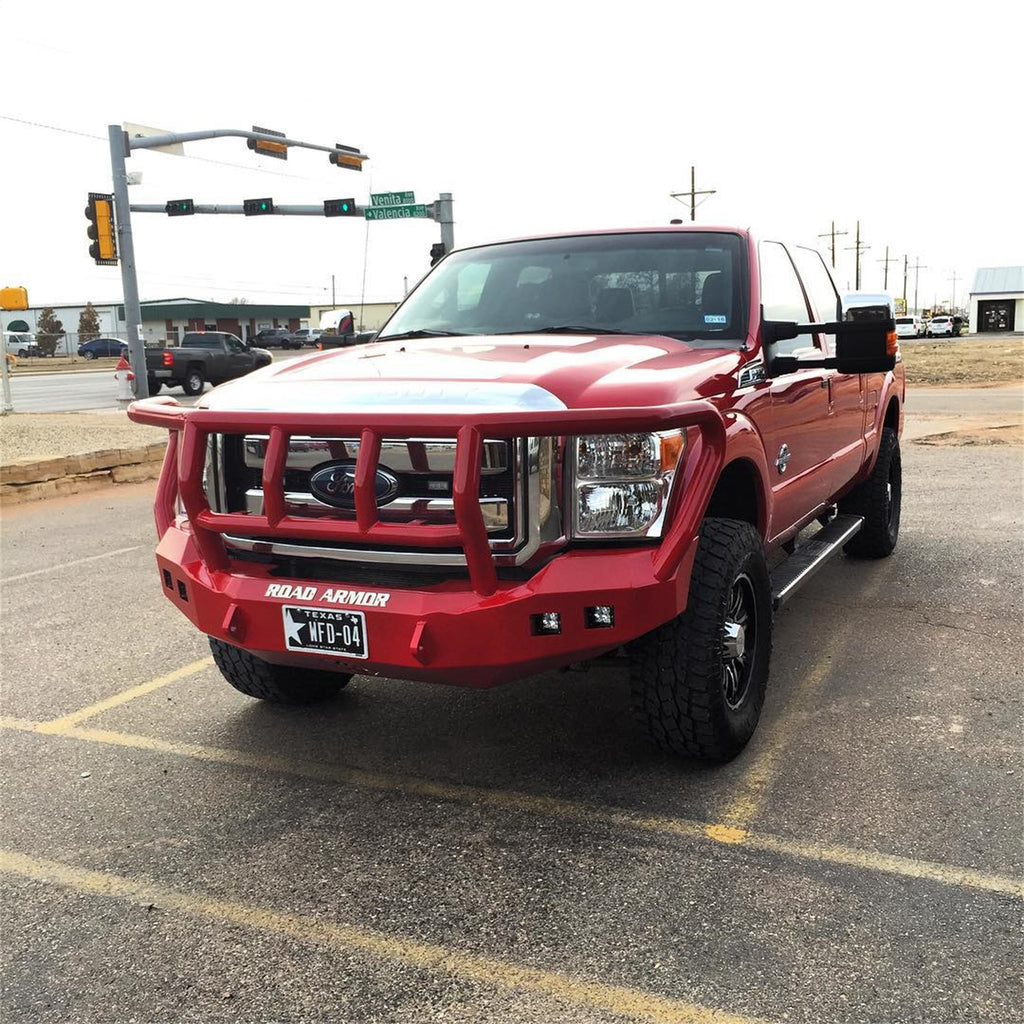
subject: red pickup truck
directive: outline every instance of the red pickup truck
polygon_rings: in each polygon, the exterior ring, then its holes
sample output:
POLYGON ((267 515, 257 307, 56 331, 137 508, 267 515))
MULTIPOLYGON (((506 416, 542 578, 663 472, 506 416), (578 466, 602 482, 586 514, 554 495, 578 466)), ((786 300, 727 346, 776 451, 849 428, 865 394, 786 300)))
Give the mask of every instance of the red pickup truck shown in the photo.
POLYGON ((157 490, 158 566, 165 595, 209 637, 217 665, 234 688, 265 701, 304 703, 329 698, 356 673, 481 687, 610 655, 629 665, 635 711, 659 746, 683 755, 721 762, 738 754, 754 731, 765 699, 774 611, 808 576, 840 550, 854 557, 887 557, 898 542, 901 488, 900 450, 905 382, 888 296, 840 296, 819 252, 726 227, 682 227, 559 235, 477 246, 446 255, 406 299, 371 343, 266 368, 208 393, 193 410, 164 397, 133 404, 130 418, 170 430, 170 444, 157 490))

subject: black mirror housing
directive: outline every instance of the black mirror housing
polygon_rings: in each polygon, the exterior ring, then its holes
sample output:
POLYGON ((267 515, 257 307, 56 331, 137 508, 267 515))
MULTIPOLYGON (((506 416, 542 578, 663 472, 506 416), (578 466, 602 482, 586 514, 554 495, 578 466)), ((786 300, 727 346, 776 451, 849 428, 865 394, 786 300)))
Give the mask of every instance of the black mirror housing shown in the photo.
POLYGON ((813 324, 778 321, 762 321, 762 337, 766 345, 808 334, 822 333, 835 336, 835 357, 808 359, 785 355, 771 359, 772 373, 793 372, 800 368, 834 368, 845 374, 887 372, 895 367, 898 344, 895 328, 895 315, 892 300, 887 294, 853 293, 843 299, 843 321, 813 324))

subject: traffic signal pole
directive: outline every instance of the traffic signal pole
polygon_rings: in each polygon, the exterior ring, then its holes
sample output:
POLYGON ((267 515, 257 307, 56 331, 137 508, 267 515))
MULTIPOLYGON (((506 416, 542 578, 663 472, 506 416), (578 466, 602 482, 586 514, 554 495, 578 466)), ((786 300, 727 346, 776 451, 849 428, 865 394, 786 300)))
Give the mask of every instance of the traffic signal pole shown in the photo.
POLYGON ((144 344, 141 331, 141 316, 130 215, 130 206, 127 181, 126 158, 129 154, 128 137, 120 125, 109 125, 108 130, 110 147, 112 177, 126 325, 130 361, 135 368, 134 393, 137 399, 149 398, 148 376, 146 370, 144 344))
POLYGON ((454 229, 452 193, 441 193, 436 204, 436 219, 440 225, 441 240, 447 254, 454 250, 454 229))
MULTIPOLYGON (((132 364, 135 368, 134 393, 137 399, 149 398, 148 377, 146 372, 141 313, 131 226, 131 209, 128 193, 126 160, 134 149, 154 149, 195 141, 226 137, 242 137, 252 142, 309 149, 328 153, 332 164, 358 170, 367 157, 358 150, 338 144, 331 146, 305 142, 262 130, 252 131, 221 129, 132 137, 119 125, 108 125, 115 213, 129 351, 132 364)), ((323 217, 325 211, 321 205, 316 211, 323 217)), ((237 212, 213 209, 204 212, 237 212)))

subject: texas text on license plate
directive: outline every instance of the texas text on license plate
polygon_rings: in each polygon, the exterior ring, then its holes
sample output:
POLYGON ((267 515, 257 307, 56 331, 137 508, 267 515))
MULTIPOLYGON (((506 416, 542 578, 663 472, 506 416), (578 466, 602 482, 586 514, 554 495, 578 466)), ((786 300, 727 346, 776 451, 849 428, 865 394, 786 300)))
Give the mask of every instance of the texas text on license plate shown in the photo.
POLYGON ((368 657, 365 617, 362 612, 285 605, 282 609, 286 650, 334 654, 363 659, 368 657))

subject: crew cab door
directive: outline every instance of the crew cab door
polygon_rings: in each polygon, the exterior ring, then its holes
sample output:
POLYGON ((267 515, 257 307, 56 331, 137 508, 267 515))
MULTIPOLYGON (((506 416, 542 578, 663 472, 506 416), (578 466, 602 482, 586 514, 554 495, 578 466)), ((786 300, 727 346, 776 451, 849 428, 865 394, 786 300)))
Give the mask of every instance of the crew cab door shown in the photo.
POLYGON ((254 362, 252 354, 243 341, 232 335, 223 335, 224 347, 227 353, 218 359, 221 364, 218 368, 220 381, 235 379, 246 374, 253 368, 254 362))
MULTIPOLYGON (((829 399, 829 432, 831 452, 825 474, 829 482, 829 498, 856 475, 865 457, 865 404, 870 395, 864 392, 872 378, 856 374, 844 374, 835 369, 824 369, 829 399)), ((789 251, 800 275, 811 306, 813 322, 822 323, 841 320, 840 300, 831 275, 819 253, 811 248, 791 246, 789 251)), ((831 335, 816 335, 817 342, 829 357, 835 355, 835 337, 831 335)), ((879 389, 876 385, 873 404, 877 406, 879 389)))
MULTIPOLYGON (((829 471, 835 443, 832 430, 829 372, 821 368, 799 368, 791 372, 774 374, 771 361, 778 355, 823 355, 819 336, 801 336, 766 346, 765 357, 770 380, 770 414, 760 424, 769 470, 773 499, 773 510, 770 531, 772 539, 804 520, 825 504, 830 488, 829 471)), ((789 254, 782 243, 763 241, 759 245, 761 295, 764 320, 813 323, 806 295, 789 254)))

